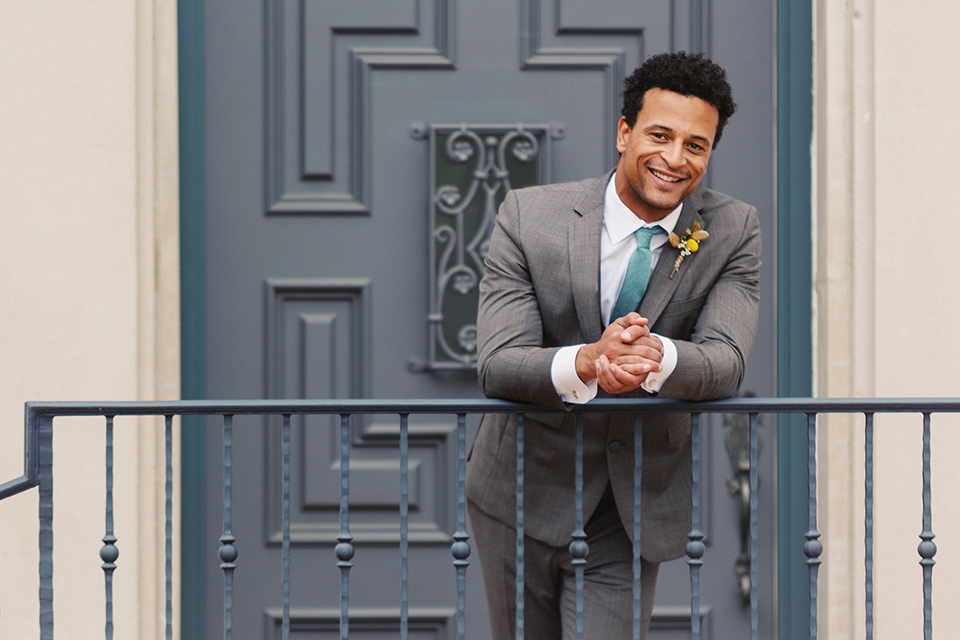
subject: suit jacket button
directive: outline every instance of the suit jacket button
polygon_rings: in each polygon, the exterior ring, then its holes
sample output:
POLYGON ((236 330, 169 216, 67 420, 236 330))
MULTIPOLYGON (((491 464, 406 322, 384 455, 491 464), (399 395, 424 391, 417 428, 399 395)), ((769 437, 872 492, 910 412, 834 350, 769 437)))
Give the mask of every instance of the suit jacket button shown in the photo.
POLYGON ((616 452, 620 450, 623 444, 618 441, 614 441, 610 443, 609 443, 608 447, 611 452, 616 452))

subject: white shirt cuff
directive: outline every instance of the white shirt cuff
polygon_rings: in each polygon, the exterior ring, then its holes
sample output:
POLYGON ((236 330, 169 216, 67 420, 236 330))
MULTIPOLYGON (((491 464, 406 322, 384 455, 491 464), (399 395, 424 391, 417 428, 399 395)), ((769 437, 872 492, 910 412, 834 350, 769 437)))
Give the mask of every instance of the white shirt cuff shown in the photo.
POLYGON ((661 372, 650 372, 642 385, 641 383, 641 388, 650 393, 654 394, 658 393, 662 386, 673 372, 676 366, 678 358, 677 350, 675 345, 670 339, 658 334, 650 334, 658 336, 663 346, 663 352, 661 362, 661 372))
POLYGON ((552 361, 551 376, 553 384, 558 395, 567 404, 583 404, 596 397, 598 386, 596 379, 586 383, 581 380, 576 371, 576 357, 582 345, 575 345, 560 348, 556 353, 552 361))

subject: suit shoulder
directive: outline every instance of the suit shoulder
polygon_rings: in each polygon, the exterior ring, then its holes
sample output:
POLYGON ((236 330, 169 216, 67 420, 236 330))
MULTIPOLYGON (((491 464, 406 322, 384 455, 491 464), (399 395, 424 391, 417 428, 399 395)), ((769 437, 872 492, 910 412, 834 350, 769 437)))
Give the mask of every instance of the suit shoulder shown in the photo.
POLYGON ((533 204, 539 206, 575 206, 587 198, 596 197, 599 188, 600 194, 606 183, 606 179, 602 177, 583 180, 534 186, 517 189, 510 192, 516 199, 521 208, 533 204))
POLYGON ((590 178, 582 180, 559 183, 554 183, 520 188, 513 190, 518 194, 526 194, 533 195, 541 193, 561 193, 565 192, 574 193, 582 193, 590 190, 598 180, 605 180, 605 178, 590 178))
POLYGON ((711 189, 701 189, 700 194, 703 199, 703 204, 699 214, 704 218, 704 222, 711 220, 714 226, 719 222, 724 225, 733 225, 741 228, 746 225, 756 224, 759 220, 756 207, 743 201, 711 189))
POLYGON ((703 204, 701 211, 704 214, 717 214, 725 216, 729 216, 746 217, 751 211, 755 211, 755 207, 723 193, 709 189, 702 188, 701 193, 703 204))
POLYGON ((718 241, 739 244, 753 238, 759 238, 760 232, 759 216, 756 207, 722 193, 707 189, 702 189, 700 195, 702 199, 699 213, 705 229, 718 241))

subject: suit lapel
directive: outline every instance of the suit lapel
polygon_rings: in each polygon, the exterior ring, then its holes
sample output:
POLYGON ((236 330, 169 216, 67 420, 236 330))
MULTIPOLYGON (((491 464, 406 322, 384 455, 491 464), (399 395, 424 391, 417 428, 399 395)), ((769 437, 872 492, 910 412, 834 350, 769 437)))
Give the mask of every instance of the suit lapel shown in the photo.
POLYGON ((607 181, 601 178, 585 195, 582 201, 574 206, 574 211, 580 216, 569 228, 568 243, 569 261, 573 291, 573 296, 582 337, 587 342, 599 341, 603 330, 599 299, 600 265, 600 243, 603 221, 603 196, 607 181))
MULTIPOLYGON (((675 261, 679 252, 668 243, 664 248, 650 277, 645 295, 640 304, 639 313, 649 320, 649 327, 654 325, 665 307, 676 291, 686 270, 682 268, 671 278, 675 261)), ((697 188, 685 201, 676 225, 673 232, 681 237, 697 218, 703 205, 701 189, 697 188)), ((685 261, 694 259, 697 254, 686 257, 685 261)))

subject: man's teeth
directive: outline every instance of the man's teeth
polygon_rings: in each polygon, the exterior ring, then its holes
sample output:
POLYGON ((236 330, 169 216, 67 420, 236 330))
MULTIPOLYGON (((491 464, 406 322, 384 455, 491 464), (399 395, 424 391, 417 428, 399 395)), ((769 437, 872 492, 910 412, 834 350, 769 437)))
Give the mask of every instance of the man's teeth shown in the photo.
POLYGON ((669 182, 679 182, 681 178, 672 177, 659 172, 655 170, 651 169, 651 172, 657 177, 662 180, 669 182))

